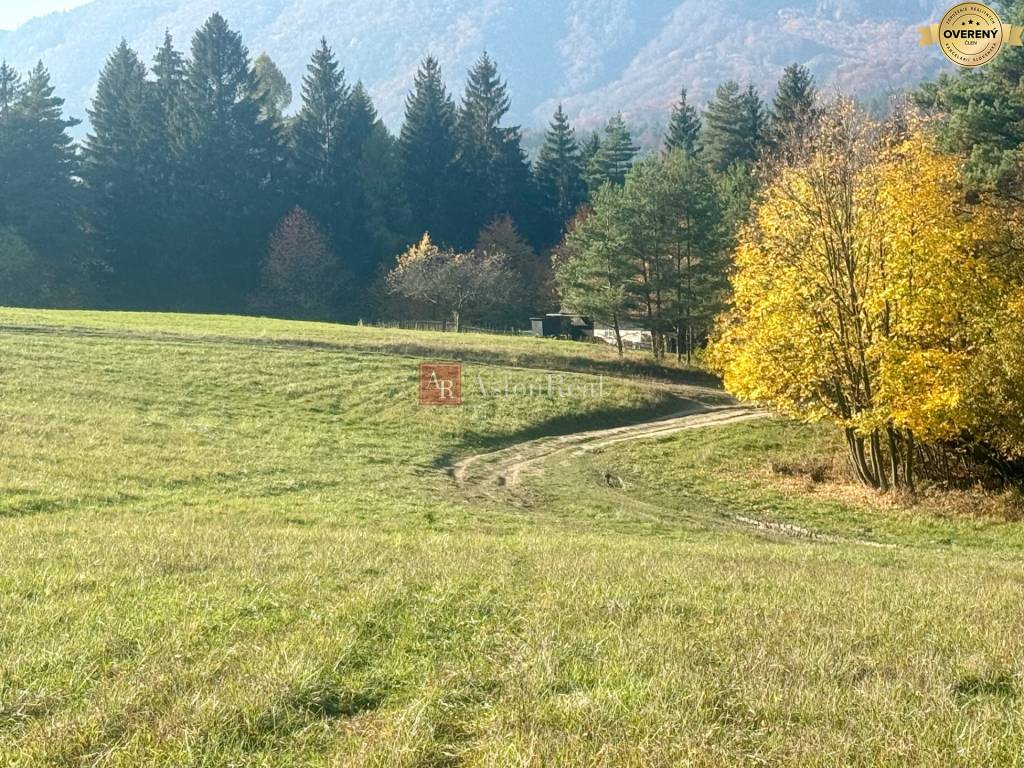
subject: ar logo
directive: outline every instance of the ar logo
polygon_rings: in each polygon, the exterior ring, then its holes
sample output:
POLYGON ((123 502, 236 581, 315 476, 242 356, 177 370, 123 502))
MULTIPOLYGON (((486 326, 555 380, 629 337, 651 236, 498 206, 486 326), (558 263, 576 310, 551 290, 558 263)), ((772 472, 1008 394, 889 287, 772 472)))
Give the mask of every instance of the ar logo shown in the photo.
POLYGON ((462 405, 462 388, 461 365, 457 363, 424 363, 419 366, 420 377, 419 390, 419 404, 426 406, 443 406, 462 405))

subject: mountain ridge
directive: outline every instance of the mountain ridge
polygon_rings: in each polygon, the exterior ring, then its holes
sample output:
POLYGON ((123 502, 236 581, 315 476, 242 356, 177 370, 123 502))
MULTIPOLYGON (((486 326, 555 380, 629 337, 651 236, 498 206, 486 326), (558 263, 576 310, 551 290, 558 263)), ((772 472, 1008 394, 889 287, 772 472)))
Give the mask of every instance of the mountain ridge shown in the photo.
POLYGON ((192 33, 216 9, 242 34, 253 56, 265 50, 280 66, 298 94, 306 62, 322 35, 334 46, 350 80, 363 79, 389 127, 397 127, 416 66, 429 51, 440 59, 450 88, 458 94, 468 65, 486 49, 497 61, 514 99, 510 119, 532 129, 543 125, 560 102, 581 127, 595 127, 617 110, 637 122, 662 119, 684 85, 695 103, 705 103, 718 83, 729 78, 755 84, 768 96, 784 66, 796 60, 809 66, 824 89, 838 88, 862 97, 910 85, 950 67, 935 48, 918 48, 915 26, 937 19, 945 8, 929 0, 759 0, 745 3, 728 0, 395 0, 383 8, 374 0, 353 0, 342 7, 315 0, 94 0, 86 5, 30 20, 14 31, 0 31, 0 56, 23 71, 41 59, 50 68, 59 94, 66 98, 68 113, 82 119, 106 56, 124 37, 148 63, 167 29, 186 53, 192 33))

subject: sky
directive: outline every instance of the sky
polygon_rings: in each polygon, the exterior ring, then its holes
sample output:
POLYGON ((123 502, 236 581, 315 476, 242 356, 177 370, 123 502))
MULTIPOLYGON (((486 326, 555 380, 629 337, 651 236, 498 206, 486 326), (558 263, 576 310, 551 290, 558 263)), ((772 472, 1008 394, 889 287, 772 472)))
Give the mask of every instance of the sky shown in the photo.
POLYGON ((33 17, 57 11, 67 10, 85 4, 91 0, 0 0, 0 29, 13 29, 33 17))

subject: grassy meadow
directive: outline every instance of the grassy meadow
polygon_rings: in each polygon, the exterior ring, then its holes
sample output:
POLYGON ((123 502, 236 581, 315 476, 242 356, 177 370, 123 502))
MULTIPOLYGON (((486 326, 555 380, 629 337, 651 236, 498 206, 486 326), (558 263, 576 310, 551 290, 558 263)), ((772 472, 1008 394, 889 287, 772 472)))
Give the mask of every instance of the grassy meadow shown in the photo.
POLYGON ((657 371, 640 355, 620 363, 610 348, 526 338, 422 333, 242 318, 0 309, 0 766, 441 766, 1024 765, 1024 527, 988 515, 952 516, 927 506, 883 505, 776 471, 836 452, 834 437, 823 428, 767 419, 615 445, 533 467, 516 488, 460 487, 445 470, 454 460, 542 436, 627 423, 722 399, 689 386, 709 379, 683 367, 657 371), (605 398, 492 397, 474 392, 475 381, 533 383, 548 369, 584 384, 604 375, 605 398), (457 409, 417 406, 417 362, 464 360, 465 405, 457 409))

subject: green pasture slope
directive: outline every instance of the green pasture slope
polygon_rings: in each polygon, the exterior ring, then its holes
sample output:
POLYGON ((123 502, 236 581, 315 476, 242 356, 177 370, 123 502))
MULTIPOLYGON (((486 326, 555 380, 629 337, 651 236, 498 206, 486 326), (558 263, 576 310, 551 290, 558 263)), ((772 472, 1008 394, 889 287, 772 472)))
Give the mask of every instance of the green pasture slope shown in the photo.
POLYGON ((767 484, 763 468, 770 461, 832 450, 827 431, 771 420, 725 426, 553 460, 514 489, 458 487, 444 469, 456 459, 548 434, 633 421, 679 410, 698 374, 678 369, 657 374, 640 356, 620 365, 606 348, 522 338, 443 335, 223 317, 0 310, 0 766, 345 766, 1018 765, 1024 763, 1024 537, 1019 524, 939 519, 919 512, 873 510, 767 484), (417 362, 463 359, 468 380, 531 382, 549 368, 586 382, 605 375, 604 400, 483 397, 471 392, 462 408, 421 408, 416 404, 417 362), (815 538, 782 533, 784 524, 815 532, 815 538))

